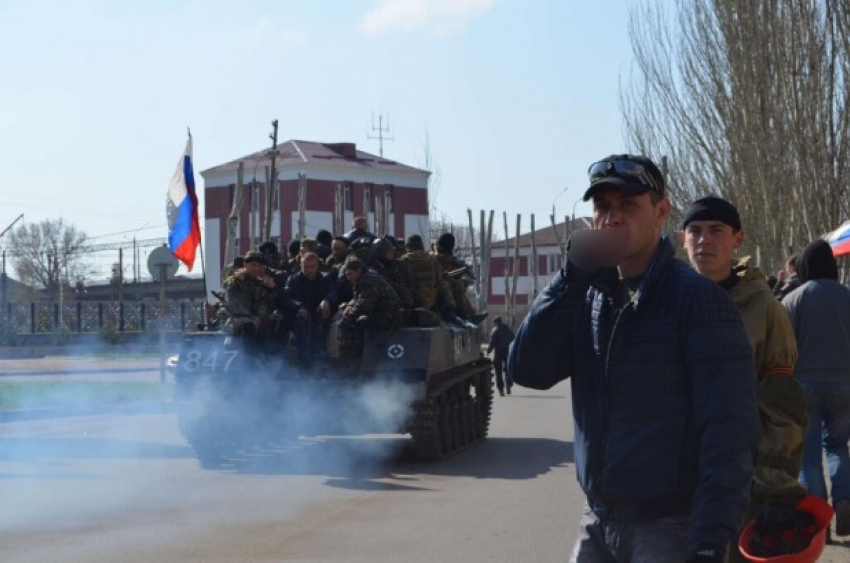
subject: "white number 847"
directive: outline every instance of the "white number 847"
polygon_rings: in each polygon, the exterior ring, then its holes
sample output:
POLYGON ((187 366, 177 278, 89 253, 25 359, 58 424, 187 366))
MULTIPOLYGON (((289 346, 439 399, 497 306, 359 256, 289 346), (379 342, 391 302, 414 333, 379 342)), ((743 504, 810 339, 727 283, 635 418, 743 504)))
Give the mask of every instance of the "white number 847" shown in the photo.
POLYGON ((193 349, 185 352, 185 361, 179 361, 185 371, 195 371, 204 368, 210 371, 221 371, 226 372, 239 353, 238 351, 228 350, 222 351, 214 350, 205 356, 200 350, 193 349))

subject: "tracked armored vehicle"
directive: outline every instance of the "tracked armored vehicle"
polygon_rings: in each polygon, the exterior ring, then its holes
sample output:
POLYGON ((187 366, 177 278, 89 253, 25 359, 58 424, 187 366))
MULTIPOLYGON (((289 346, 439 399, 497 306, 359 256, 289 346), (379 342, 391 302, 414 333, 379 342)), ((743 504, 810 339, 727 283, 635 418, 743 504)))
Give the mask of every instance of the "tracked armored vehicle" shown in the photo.
POLYGON ((445 325, 431 328, 406 328, 391 332, 366 332, 363 360, 356 371, 342 370, 333 350, 307 367, 295 363, 292 354, 258 351, 239 337, 218 332, 200 332, 185 334, 175 371, 175 396, 181 431, 202 460, 225 456, 274 440, 302 435, 386 433, 410 434, 420 459, 439 460, 484 440, 488 433, 493 399, 493 379, 490 361, 481 354, 481 334, 475 329, 445 325))

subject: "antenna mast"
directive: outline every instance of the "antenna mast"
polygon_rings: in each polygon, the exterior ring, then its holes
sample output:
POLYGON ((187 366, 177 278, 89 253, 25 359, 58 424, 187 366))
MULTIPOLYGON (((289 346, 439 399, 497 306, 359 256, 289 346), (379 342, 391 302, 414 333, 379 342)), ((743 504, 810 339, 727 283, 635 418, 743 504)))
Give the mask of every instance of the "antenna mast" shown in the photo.
POLYGON ((379 140, 379 154, 383 159, 383 141, 393 141, 395 137, 385 136, 385 133, 390 133, 389 116, 386 117, 386 126, 383 125, 384 116, 383 114, 379 114, 377 125, 375 123, 374 112, 372 115, 372 131, 377 132, 377 136, 374 136, 367 133, 367 138, 371 140, 375 139, 379 140))

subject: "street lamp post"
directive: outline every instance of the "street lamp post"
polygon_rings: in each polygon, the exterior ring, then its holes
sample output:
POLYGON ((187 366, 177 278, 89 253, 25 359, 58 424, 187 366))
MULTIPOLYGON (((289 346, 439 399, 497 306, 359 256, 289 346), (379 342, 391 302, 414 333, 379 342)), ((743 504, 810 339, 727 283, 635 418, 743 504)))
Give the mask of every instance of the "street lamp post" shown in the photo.
POLYGON ((571 221, 570 228, 570 233, 571 235, 575 228, 576 212, 576 208, 577 204, 581 201, 583 201, 583 197, 578 197, 580 198, 576 199, 573 205, 571 221))

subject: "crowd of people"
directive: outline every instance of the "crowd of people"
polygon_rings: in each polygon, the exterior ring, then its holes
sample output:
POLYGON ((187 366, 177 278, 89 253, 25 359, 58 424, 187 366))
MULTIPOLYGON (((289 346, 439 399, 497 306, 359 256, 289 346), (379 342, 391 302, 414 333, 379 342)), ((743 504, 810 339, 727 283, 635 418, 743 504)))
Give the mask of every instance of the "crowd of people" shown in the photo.
POLYGON ((477 326, 487 315, 478 313, 469 301, 467 290, 471 279, 470 268, 454 254, 455 238, 450 232, 440 235, 433 251, 426 251, 422 236, 411 234, 404 243, 389 235, 378 237, 369 231, 366 217, 356 217, 349 233, 335 236, 327 230, 320 230, 315 237, 291 241, 283 255, 274 242, 268 241, 228 264, 222 292, 214 292, 219 300, 214 312, 215 320, 224 331, 244 336, 251 345, 271 353, 294 344, 298 360, 306 366, 324 353, 332 319, 339 318, 336 341, 342 363, 354 367, 362 355, 365 330, 390 330, 406 326, 436 326, 442 321, 469 328, 477 326))
POLYGON ((661 233, 671 211, 663 175, 649 158, 615 154, 591 165, 585 200, 592 200, 594 228, 572 234, 565 267, 539 295, 519 329, 508 354, 509 381, 542 390, 570 377, 575 425, 574 453, 578 480, 587 497, 572 562, 656 561, 721 562, 809 553, 823 530, 804 501, 813 496, 831 500, 836 514, 836 535, 850 535, 850 290, 839 283, 836 260, 828 243, 816 240, 786 265, 771 287, 756 263, 734 257, 746 234, 735 205, 715 195, 695 200, 686 211, 679 240, 691 264, 675 258, 674 241, 661 233), (822 448, 826 448, 832 489, 828 491, 823 477, 822 448), (747 544, 739 551, 738 539, 749 522, 747 544))

